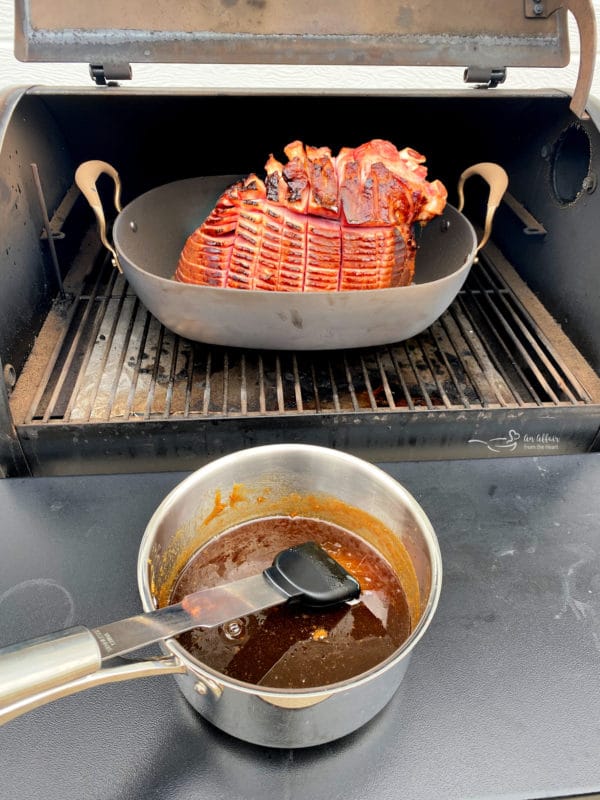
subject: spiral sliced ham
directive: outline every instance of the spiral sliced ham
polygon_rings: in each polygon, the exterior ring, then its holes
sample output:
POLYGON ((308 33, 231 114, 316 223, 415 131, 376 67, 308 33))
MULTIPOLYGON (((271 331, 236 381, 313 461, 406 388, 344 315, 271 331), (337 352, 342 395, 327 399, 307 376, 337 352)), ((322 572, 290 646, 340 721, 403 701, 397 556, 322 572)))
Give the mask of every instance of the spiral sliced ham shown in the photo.
POLYGON ((399 151, 391 142, 375 139, 356 148, 344 148, 333 158, 329 148, 305 146, 298 140, 283 149, 288 160, 284 165, 271 155, 266 164, 264 181, 253 174, 227 188, 208 217, 188 238, 181 253, 175 276, 178 281, 217 287, 298 292, 378 289, 411 284, 414 275, 416 246, 413 235, 414 223, 424 224, 444 210, 447 193, 441 181, 428 182, 424 157, 410 147, 399 151))

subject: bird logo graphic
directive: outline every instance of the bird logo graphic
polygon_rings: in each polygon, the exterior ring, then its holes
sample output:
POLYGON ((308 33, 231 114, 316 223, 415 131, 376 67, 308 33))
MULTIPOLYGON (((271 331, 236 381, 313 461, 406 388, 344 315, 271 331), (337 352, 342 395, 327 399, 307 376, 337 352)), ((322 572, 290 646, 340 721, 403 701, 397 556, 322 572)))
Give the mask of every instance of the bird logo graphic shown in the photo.
POLYGON ((495 437, 488 440, 477 439, 475 438, 467 440, 469 444, 479 444, 484 446, 490 451, 494 453, 499 453, 514 452, 521 437, 519 433, 513 429, 510 429, 507 437, 495 437))

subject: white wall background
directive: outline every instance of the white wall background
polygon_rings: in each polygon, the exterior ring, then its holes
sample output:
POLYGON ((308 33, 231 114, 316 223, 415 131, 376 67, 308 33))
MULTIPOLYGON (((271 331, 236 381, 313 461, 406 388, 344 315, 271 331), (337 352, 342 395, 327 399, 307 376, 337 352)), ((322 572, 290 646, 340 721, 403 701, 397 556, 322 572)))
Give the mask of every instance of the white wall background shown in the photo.
MULTIPOLYGON (((214 88, 256 87, 261 88, 340 88, 363 89, 426 88, 463 88, 462 68, 343 67, 337 66, 207 65, 157 65, 133 64, 133 86, 170 86, 214 88)), ((91 86, 87 65, 77 64, 57 64, 19 63, 13 55, 13 0, 0 0, 0 86, 42 84, 73 86, 91 86)), ((575 24, 571 20, 571 62, 567 67, 559 69, 509 69, 507 80, 500 89, 559 88, 572 93, 578 69, 579 42, 575 24)), ((600 57, 592 90, 593 95, 600 98, 600 57)), ((600 0, 594 0, 597 18, 600 24, 600 0)))

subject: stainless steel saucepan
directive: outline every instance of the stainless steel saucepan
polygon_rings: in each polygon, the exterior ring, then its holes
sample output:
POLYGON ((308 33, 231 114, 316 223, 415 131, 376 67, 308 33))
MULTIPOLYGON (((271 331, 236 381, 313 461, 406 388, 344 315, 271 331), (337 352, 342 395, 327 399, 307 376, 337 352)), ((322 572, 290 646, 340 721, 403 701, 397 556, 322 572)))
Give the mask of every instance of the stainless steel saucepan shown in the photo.
POLYGON ((359 728, 388 704, 402 681, 414 649, 432 621, 441 591, 442 567, 438 541, 424 510, 398 482, 368 461, 331 449, 299 443, 255 447, 220 458, 191 474, 164 499, 148 523, 138 554, 138 585, 144 613, 166 606, 180 571, 198 549, 224 531, 249 520, 293 513, 330 522, 365 538, 392 566, 405 590, 412 623, 410 636, 385 660, 351 679, 308 689, 276 689, 229 678, 195 659, 175 638, 160 642, 165 657, 131 662, 102 657, 97 638, 84 628, 73 629, 71 637, 50 636, 39 642, 38 659, 29 647, 20 669, 13 651, 0 652, 0 724, 43 704, 96 685, 152 675, 174 674, 184 697, 204 717, 228 733, 243 740, 272 747, 304 747, 331 741, 359 728), (27 669, 33 657, 36 670, 32 679, 27 669))
POLYGON ((322 350, 372 346, 405 340, 423 331, 447 309, 463 286, 478 252, 489 238, 494 214, 509 183, 504 168, 492 163, 479 163, 464 171, 459 180, 459 209, 447 205, 444 213, 423 228, 416 260, 415 280, 411 286, 372 290, 297 293, 221 288, 183 284, 172 280, 185 240, 211 212, 219 196, 238 176, 210 176, 177 181, 154 188, 120 209, 121 183, 115 168, 103 161, 89 161, 78 167, 75 180, 97 216, 102 242, 111 251, 114 264, 121 270, 147 309, 166 327, 185 338, 211 344, 249 348, 295 350, 322 350), (484 232, 479 245, 473 226, 462 213, 463 186, 467 178, 476 174, 484 178, 490 187, 484 232), (119 212, 113 227, 113 245, 107 238, 105 216, 95 184, 103 172, 115 180, 115 205, 119 212))

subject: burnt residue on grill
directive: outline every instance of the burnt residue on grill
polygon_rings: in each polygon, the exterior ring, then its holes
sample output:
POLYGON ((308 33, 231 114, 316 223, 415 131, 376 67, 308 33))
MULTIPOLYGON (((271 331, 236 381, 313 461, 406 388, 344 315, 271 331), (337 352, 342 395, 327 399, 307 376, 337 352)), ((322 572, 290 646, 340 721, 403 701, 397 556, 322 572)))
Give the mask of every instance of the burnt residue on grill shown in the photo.
POLYGON ((390 412, 429 410, 588 404, 592 399, 517 300, 488 259, 474 271, 453 305, 425 332, 405 342, 372 348, 331 352, 299 352, 255 351, 204 345, 185 340, 168 331, 147 312, 121 276, 106 263, 94 281, 88 281, 71 308, 60 335, 52 334, 53 350, 46 362, 52 366, 23 416, 23 422, 72 422, 140 420, 158 418, 225 417, 297 413, 306 414, 390 412))

